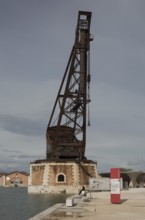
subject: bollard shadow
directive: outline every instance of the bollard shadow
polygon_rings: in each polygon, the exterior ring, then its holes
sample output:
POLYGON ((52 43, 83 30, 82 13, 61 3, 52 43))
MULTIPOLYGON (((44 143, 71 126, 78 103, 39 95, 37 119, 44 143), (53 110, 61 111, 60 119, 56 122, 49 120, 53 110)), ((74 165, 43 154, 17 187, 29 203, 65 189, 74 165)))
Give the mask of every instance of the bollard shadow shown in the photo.
POLYGON ((129 199, 121 199, 121 204, 127 201, 129 199))

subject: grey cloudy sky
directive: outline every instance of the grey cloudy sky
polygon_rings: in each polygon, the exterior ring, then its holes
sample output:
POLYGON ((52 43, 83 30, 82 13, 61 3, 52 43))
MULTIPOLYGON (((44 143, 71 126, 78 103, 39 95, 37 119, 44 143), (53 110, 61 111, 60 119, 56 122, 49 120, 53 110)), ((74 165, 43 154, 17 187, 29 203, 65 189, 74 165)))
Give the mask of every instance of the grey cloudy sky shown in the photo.
POLYGON ((47 125, 63 74, 74 42, 78 11, 81 10, 92 11, 91 33, 94 35, 94 40, 91 44, 91 72, 92 76, 91 91, 91 127, 87 128, 87 141, 86 154, 88 159, 92 159, 98 162, 98 172, 109 171, 111 167, 127 167, 136 170, 145 170, 145 70, 145 0, 72 0, 74 1, 63 0, 0 0, 0 170, 24 170, 29 171, 29 163, 37 159, 45 158, 45 133, 47 125))

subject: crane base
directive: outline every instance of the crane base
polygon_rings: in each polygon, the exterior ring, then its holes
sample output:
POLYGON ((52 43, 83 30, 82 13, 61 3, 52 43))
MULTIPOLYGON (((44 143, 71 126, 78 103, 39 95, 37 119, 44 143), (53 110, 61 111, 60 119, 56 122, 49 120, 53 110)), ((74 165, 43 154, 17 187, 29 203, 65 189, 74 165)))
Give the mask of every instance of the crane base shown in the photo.
POLYGON ((95 162, 87 160, 84 161, 86 162, 80 161, 61 161, 48 161, 43 160, 36 163, 36 162, 30 164, 30 172, 28 188, 28 193, 69 193, 67 194, 74 193, 79 193, 79 192, 83 185, 87 189, 89 186, 89 179, 92 178, 97 178, 98 174, 96 164, 95 162))

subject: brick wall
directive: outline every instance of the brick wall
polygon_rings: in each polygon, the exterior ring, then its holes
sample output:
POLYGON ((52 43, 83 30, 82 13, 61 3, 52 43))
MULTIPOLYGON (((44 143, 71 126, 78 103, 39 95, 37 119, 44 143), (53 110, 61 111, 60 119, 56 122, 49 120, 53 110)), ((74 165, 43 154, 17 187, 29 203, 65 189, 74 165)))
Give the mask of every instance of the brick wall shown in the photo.
POLYGON ((18 172, 16 171, 5 175, 5 186, 16 186, 20 187, 24 186, 28 186, 28 174, 23 172, 18 172))

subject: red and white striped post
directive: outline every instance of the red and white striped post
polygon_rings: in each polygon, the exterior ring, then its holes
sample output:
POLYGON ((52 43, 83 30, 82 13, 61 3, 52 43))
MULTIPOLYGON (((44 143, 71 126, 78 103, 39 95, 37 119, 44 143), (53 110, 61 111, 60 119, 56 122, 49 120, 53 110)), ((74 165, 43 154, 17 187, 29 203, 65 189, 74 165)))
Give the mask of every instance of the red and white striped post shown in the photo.
POLYGON ((110 172, 111 184, 111 192, 110 196, 111 200, 111 203, 119 204, 121 203, 120 200, 120 190, 121 186, 120 181, 120 169, 118 168, 111 168, 110 172))

